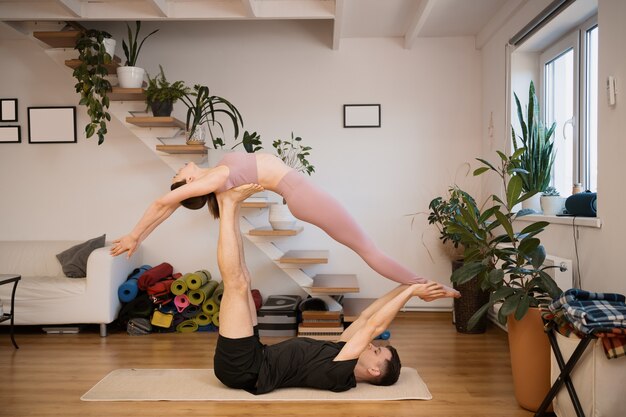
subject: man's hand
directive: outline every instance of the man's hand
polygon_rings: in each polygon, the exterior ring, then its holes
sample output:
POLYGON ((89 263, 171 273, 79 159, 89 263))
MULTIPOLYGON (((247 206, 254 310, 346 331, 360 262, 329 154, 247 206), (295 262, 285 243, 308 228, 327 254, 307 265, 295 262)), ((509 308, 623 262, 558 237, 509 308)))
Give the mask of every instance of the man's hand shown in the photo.
POLYGON ((428 302, 447 296, 447 292, 442 284, 438 283, 434 281, 429 281, 422 284, 412 284, 410 288, 413 296, 416 296, 428 302))
POLYGON ((114 239, 110 254, 113 256, 117 256, 125 252, 129 252, 127 256, 129 259, 135 251, 138 245, 138 240, 130 235, 127 235, 115 240, 114 239))

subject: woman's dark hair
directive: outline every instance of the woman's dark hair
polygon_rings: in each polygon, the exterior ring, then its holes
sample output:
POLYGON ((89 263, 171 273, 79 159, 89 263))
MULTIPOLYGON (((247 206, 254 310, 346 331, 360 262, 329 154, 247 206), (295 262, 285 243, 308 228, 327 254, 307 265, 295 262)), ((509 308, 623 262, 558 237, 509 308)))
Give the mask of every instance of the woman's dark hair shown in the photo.
POLYGON ((374 385, 387 386, 395 384, 399 378, 400 375, 401 365, 400 359, 396 349, 390 345, 385 347, 390 350, 392 356, 391 359, 385 361, 382 367, 380 375, 374 380, 369 382, 374 385))
MULTIPOLYGON (((203 207, 207 202, 208 198, 207 194, 202 196, 191 197, 181 201, 181 205, 189 209, 193 210, 197 210, 203 207)), ((186 184, 186 180, 182 180, 172 184, 170 188, 172 191, 186 184)))
POLYGON ((208 207, 209 211, 215 219, 219 219, 220 217, 219 205, 216 198, 215 193, 211 192, 211 193, 207 195, 208 201, 208 207))

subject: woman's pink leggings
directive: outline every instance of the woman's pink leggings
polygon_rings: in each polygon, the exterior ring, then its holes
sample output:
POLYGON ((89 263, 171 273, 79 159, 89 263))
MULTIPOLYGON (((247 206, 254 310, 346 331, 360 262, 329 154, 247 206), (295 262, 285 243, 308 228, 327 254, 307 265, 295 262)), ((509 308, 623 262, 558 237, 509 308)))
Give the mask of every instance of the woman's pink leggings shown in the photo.
POLYGON ((290 210, 296 218, 319 227, 335 240, 355 251, 371 268, 384 277, 403 284, 408 284, 425 281, 399 263, 379 250, 371 239, 361 228, 347 211, 331 196, 307 180, 305 176, 295 171, 290 171, 279 183, 276 191, 285 199, 290 210))

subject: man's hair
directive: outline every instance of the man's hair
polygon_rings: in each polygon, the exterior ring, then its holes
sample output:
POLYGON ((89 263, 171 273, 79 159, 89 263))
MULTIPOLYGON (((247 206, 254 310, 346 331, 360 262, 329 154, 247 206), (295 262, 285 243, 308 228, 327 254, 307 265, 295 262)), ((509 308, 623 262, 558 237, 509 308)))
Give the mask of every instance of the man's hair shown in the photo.
POLYGON ((397 350, 392 346, 390 345, 385 347, 390 350, 391 354, 391 359, 385 360, 381 367, 381 372, 378 377, 369 382, 374 385, 387 386, 395 384, 399 378, 400 374, 401 366, 401 362, 397 350))

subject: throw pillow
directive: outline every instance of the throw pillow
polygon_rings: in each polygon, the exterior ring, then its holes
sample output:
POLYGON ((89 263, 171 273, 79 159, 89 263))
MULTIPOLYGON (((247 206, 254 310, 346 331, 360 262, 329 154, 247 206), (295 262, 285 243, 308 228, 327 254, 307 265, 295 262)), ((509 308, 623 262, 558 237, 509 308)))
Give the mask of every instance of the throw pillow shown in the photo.
POLYGON ((87 260, 92 251, 98 248, 104 247, 105 243, 106 234, 103 235, 74 246, 56 255, 57 258, 62 265, 62 269, 65 275, 70 278, 86 278, 87 260))

